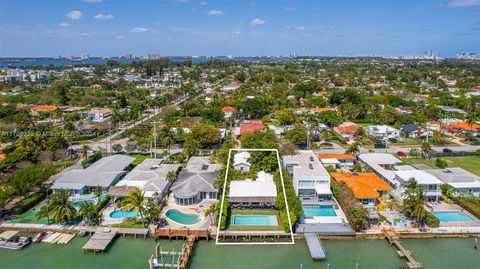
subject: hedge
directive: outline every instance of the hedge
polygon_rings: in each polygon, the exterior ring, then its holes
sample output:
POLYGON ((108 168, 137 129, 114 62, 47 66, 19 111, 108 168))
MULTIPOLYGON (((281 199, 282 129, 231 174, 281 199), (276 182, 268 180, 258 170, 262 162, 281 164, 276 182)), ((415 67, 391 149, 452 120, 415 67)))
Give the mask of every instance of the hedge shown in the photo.
POLYGON ((27 198, 22 200, 19 204, 18 203, 12 211, 16 214, 21 214, 32 208, 36 205, 42 200, 46 197, 49 190, 47 189, 37 193, 27 198))
POLYGON ((438 218, 431 213, 426 211, 425 220, 426 225, 430 227, 431 228, 435 228, 439 227, 440 222, 438 218))
POLYGON ((480 198, 474 198, 460 197, 456 197, 455 200, 456 203, 460 206, 465 209, 476 217, 480 219, 480 198))

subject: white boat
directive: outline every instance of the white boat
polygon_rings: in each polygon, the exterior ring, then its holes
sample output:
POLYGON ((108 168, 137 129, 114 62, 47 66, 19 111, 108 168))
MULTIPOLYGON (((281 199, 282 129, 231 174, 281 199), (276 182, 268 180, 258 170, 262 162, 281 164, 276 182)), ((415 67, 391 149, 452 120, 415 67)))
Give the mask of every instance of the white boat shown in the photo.
POLYGON ((32 242, 30 237, 20 237, 16 235, 14 235, 6 239, 5 237, 1 237, 0 240, 0 248, 16 250, 20 250, 32 242))

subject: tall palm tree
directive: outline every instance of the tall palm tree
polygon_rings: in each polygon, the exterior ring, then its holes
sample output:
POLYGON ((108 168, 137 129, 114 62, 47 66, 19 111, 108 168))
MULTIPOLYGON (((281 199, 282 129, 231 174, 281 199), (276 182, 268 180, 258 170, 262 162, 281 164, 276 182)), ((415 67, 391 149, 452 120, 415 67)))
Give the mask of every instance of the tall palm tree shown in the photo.
POLYGON ((61 223, 67 220, 71 221, 77 215, 77 211, 73 205, 72 201, 68 200, 70 195, 68 191, 63 189, 60 189, 50 196, 50 197, 46 204, 41 209, 37 215, 38 220, 43 217, 53 215, 53 218, 56 223, 61 223))
POLYGON ((358 142, 354 142, 356 143, 351 144, 348 149, 346 149, 345 153, 347 154, 351 154, 355 155, 360 152, 359 144, 358 142))
POLYGON ((88 202, 83 202, 80 206, 78 212, 81 217, 85 219, 87 223, 92 223, 97 224, 99 220, 97 209, 95 205, 91 202, 87 201, 88 202))
POLYGON ((473 113, 468 114, 466 118, 466 122, 470 128, 471 127, 478 121, 478 119, 477 114, 475 112, 471 112, 473 113))
POLYGON ((174 137, 175 137, 175 133, 173 132, 172 127, 168 124, 167 124, 159 130, 158 137, 159 141, 162 146, 167 146, 168 151, 170 151, 170 146, 175 142, 174 137))
POLYGON ((177 175, 178 174, 174 171, 169 171, 166 176, 166 178, 168 182, 172 182, 176 179, 177 175))
POLYGON ((423 142, 421 146, 421 149, 422 155, 425 159, 429 159, 430 157, 431 146, 430 145, 428 142, 423 142))
POLYGON ((92 196, 93 198, 97 200, 98 203, 99 201, 99 200, 103 193, 102 188, 101 186, 97 186, 93 189, 92 196))
POLYGON ((85 143, 82 147, 82 149, 83 157, 86 158, 88 157, 88 152, 90 149, 90 147, 86 144, 85 143))
POLYGON ((138 187, 134 191, 130 192, 128 196, 123 200, 122 205, 122 210, 132 211, 133 209, 135 218, 139 215, 140 215, 142 223, 145 227, 145 225, 143 217, 144 213, 143 213, 146 207, 145 198, 144 200, 144 195, 138 187))

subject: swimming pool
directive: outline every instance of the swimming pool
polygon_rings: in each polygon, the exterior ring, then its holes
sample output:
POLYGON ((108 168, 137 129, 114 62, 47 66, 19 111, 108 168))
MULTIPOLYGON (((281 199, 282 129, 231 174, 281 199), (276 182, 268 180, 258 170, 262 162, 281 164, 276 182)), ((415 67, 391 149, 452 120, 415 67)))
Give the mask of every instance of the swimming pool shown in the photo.
POLYGON ((231 219, 231 225, 248 226, 276 226, 278 225, 277 216, 275 215, 233 215, 231 219))
POLYGON ((303 206, 302 209, 304 218, 324 217, 332 217, 337 216, 334 210, 333 206, 303 206))
POLYGON ((179 224, 186 225, 192 225, 196 224, 201 221, 201 217, 199 214, 191 213, 185 213, 177 209, 169 209, 165 214, 166 217, 179 224))
POLYGON ((135 217, 135 213, 132 209, 132 211, 114 210, 109 214, 110 218, 117 219, 122 219, 133 218, 135 217))
POLYGON ((451 211, 449 212, 432 212, 432 214, 436 216, 440 221, 441 222, 470 222, 475 220, 461 211, 451 211))
POLYGON ((90 202, 94 204, 97 204, 97 200, 93 199, 77 199, 79 200, 74 200, 73 203, 73 207, 78 210, 79 209, 81 204, 86 202, 90 202))

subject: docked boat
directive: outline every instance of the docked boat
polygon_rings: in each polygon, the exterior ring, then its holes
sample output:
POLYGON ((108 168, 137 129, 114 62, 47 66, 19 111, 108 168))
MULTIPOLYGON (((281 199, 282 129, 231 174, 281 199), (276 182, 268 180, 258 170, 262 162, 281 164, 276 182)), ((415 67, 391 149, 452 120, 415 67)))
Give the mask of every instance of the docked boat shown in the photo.
POLYGON ((42 242, 41 241, 45 236, 48 233, 44 232, 42 232, 38 233, 33 239, 33 242, 36 243, 42 242))
POLYGON ((0 234, 0 248, 10 249, 15 250, 19 250, 30 244, 32 240, 31 239, 30 237, 23 237, 17 236, 18 231, 7 231, 0 234))

